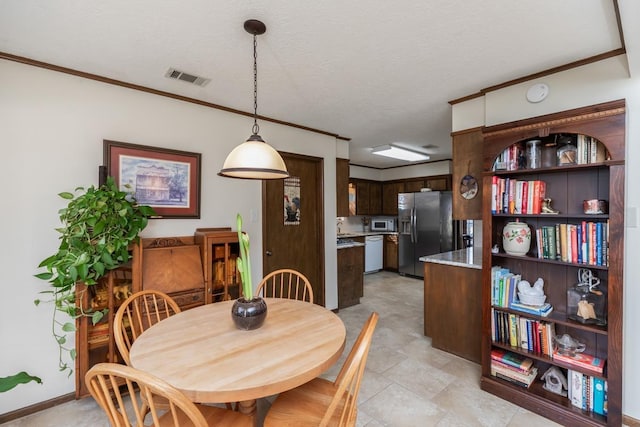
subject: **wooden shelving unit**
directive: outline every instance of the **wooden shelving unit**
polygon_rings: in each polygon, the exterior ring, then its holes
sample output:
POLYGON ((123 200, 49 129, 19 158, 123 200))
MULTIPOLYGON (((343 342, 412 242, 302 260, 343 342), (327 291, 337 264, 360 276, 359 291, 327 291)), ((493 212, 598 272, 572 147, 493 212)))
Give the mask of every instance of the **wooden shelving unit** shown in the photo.
MULTIPOLYGON (((573 426, 619 426, 622 422, 622 373, 623 269, 625 146, 625 102, 621 100, 491 127, 484 128, 483 173, 483 214, 482 369, 481 388, 564 425, 573 426), (588 353, 607 360, 602 374, 585 369, 570 367, 587 375, 602 377, 607 381, 608 412, 606 417, 574 407, 568 399, 543 389, 540 377, 550 366, 557 366, 565 371, 571 366, 547 356, 492 341, 491 267, 496 265, 507 268, 532 282, 541 276, 544 280, 547 299, 555 308, 549 317, 541 317, 514 312, 529 318, 553 323, 557 334, 567 333, 586 344, 588 353), (538 227, 560 223, 577 224, 583 221, 609 222, 609 265, 597 266, 537 258, 536 245, 534 236, 527 256, 508 255, 502 251, 502 229, 506 223, 516 219, 525 222, 531 227, 533 237, 538 227), (506 171, 492 171, 495 159, 508 147, 534 138, 550 141, 557 134, 579 134, 591 136, 604 144, 609 154, 609 159, 595 164, 554 166, 506 171), (553 207, 561 212, 557 215, 523 215, 491 212, 492 180, 494 175, 524 180, 543 180, 546 184, 546 193, 553 201, 553 207), (567 291, 577 283, 578 268, 590 268, 601 281, 607 300, 606 327, 585 324, 569 319, 567 311, 567 291), (539 371, 538 377, 529 388, 520 387, 491 375, 491 352, 492 348, 500 348, 532 358, 539 371), (584 215, 582 201, 590 199, 603 199, 609 201, 609 214, 584 215), (496 243, 501 250, 495 254, 490 251, 496 243)), ((511 312, 508 308, 494 307, 501 311, 511 312)))

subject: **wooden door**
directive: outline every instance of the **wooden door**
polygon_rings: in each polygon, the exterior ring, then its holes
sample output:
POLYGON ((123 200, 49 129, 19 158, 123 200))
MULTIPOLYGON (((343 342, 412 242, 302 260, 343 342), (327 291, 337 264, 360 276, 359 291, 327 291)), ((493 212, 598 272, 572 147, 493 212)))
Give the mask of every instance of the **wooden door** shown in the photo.
POLYGON ((323 211, 323 162, 321 158, 281 153, 291 177, 284 180, 263 180, 263 275, 281 268, 290 268, 300 271, 311 281, 315 303, 324 305, 324 251, 323 226, 324 222, 323 211), (285 201, 285 186, 287 186, 287 194, 295 193, 299 194, 299 220, 290 220, 286 218, 285 201), (295 187, 299 182, 299 192, 295 187))

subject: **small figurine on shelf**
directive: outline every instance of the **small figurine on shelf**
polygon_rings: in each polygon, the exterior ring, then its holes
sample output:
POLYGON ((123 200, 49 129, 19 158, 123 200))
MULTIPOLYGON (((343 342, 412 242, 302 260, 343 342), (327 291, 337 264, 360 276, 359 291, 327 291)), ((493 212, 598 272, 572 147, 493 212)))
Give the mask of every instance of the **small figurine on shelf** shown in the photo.
POLYGON ((567 396, 567 391, 568 385, 567 380, 563 373, 557 366, 552 366, 542 375, 541 379, 545 381, 543 388, 546 390, 562 396, 567 396))
POLYGON ((553 199, 549 198, 545 198, 542 200, 541 213, 544 214, 559 214, 559 211, 552 208, 551 204, 553 199))

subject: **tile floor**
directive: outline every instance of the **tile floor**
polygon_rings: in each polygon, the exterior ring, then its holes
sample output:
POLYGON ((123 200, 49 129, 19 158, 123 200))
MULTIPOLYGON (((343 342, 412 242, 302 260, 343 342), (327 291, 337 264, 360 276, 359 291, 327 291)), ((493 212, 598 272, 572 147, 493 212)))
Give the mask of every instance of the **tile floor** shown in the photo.
MULTIPOLYGON (((365 294, 359 305, 340 310, 339 314, 347 328, 347 349, 349 349, 371 311, 377 311, 380 315, 360 393, 357 425, 369 427, 386 426, 408 427, 415 426, 492 426, 531 426, 542 427, 559 425, 479 389, 480 366, 466 360, 432 348, 429 339, 423 335, 423 281, 385 272, 365 276, 365 294)), ((106 418, 92 399, 88 398, 80 401, 72 401, 3 425, 8 426, 107 426, 106 418)), ((258 414, 261 419, 269 405, 269 400, 263 399, 258 404, 258 414)), ((327 377, 334 378, 342 363, 342 358, 336 366, 326 373, 327 377)))

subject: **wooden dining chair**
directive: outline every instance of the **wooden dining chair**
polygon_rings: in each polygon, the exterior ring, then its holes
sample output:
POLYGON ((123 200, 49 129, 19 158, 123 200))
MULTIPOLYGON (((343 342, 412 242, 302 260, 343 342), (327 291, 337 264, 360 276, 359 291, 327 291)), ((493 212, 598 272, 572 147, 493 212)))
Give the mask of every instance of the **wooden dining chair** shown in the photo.
POLYGON ((193 403, 180 391, 164 381, 150 374, 125 365, 113 363, 97 363, 86 373, 85 380, 90 393, 99 405, 106 413, 112 427, 144 426, 145 417, 157 427, 179 427, 190 426, 199 427, 218 426, 222 427, 233 426, 249 427, 254 425, 252 418, 234 411, 218 407, 193 403), (169 402, 166 408, 159 408, 154 402, 160 400, 169 402), (147 407, 146 402, 151 402, 147 407))
POLYGON ((304 274, 292 269, 279 269, 270 273, 262 279, 256 291, 256 296, 263 292, 263 297, 270 297, 294 299, 313 303, 313 291, 310 282, 304 274))
POLYGON ((264 427, 285 426, 323 426, 340 427, 355 426, 357 411, 357 398, 371 343, 373 333, 379 317, 377 313, 373 312, 366 322, 334 382, 321 378, 316 378, 298 387, 278 395, 268 411, 264 423, 264 427))
POLYGON ((132 295, 123 302, 117 311, 114 320, 114 338, 118 349, 123 359, 127 365, 130 365, 130 360, 129 353, 134 341, 147 329, 160 321, 182 311, 177 303, 169 296, 163 292, 154 290, 143 290, 132 295))

